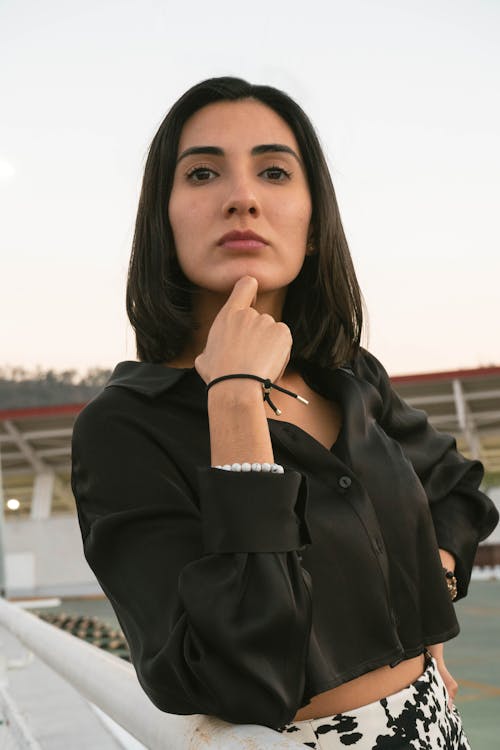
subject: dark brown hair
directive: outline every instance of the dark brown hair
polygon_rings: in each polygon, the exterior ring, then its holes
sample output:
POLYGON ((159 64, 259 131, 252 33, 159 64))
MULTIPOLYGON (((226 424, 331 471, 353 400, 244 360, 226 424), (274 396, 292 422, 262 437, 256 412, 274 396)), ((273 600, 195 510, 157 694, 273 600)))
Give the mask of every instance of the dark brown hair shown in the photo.
POLYGON ((306 254, 301 271, 289 285, 281 318, 290 328, 294 340, 289 360, 300 358, 331 368, 350 361, 359 349, 363 319, 362 298, 342 224, 331 178, 317 135, 307 115, 287 94, 271 86, 254 85, 235 77, 220 77, 202 81, 183 94, 168 112, 152 141, 147 158, 137 215, 128 275, 126 298, 127 315, 135 331, 138 360, 150 362, 169 362, 181 354, 195 326, 192 314, 191 297, 198 289, 184 274, 178 263, 173 235, 168 216, 168 207, 173 181, 181 131, 188 118, 201 108, 213 102, 253 98, 270 107, 288 124, 295 136, 304 162, 312 203, 312 238, 315 254, 306 254))

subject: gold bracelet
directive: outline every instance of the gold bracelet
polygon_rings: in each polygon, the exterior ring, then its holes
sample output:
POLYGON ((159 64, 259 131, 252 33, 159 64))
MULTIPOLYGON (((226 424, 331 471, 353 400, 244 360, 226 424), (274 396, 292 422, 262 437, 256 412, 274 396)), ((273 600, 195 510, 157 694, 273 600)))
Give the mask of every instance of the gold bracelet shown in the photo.
POLYGON ((457 595, 457 580, 454 572, 443 567, 445 575, 448 591, 453 602, 456 599, 457 595))

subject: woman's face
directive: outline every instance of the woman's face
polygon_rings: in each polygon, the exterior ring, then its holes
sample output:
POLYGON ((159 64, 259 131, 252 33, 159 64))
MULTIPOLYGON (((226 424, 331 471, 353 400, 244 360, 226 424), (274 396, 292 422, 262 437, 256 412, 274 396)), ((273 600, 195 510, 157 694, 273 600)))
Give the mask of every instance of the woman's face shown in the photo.
POLYGON ((295 279, 303 265, 312 209, 310 195, 300 152, 292 130, 271 108, 252 98, 232 102, 222 101, 205 106, 187 120, 181 133, 176 170, 168 208, 179 263, 185 275, 199 287, 214 292, 229 293, 238 279, 245 274, 255 276, 259 282, 259 293, 282 289, 295 279), (249 230, 263 238, 261 242, 254 240, 226 241, 222 239, 228 232, 249 230))

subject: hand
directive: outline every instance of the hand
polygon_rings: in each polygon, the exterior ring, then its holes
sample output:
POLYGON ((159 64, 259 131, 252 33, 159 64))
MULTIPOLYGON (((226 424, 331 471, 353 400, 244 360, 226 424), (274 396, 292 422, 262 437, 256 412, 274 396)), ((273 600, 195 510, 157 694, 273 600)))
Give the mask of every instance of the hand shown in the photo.
POLYGON ((453 707, 455 696, 458 690, 458 684, 448 670, 444 662, 443 643, 439 644, 435 644, 431 646, 427 646, 428 650, 432 655, 435 658, 438 670, 445 684, 449 697, 448 705, 450 709, 453 707))
POLYGON ((455 570, 455 559, 453 555, 449 551, 439 548, 439 553, 441 560, 442 566, 447 569, 453 571, 455 570))
MULTIPOLYGON (((284 322, 276 322, 272 316, 266 313, 260 314, 253 306, 257 297, 258 281, 253 276, 245 275, 236 282, 229 297, 216 316, 210 329, 204 351, 194 361, 195 368, 206 384, 220 376, 235 373, 246 373, 269 379, 273 382, 282 376, 289 361, 293 341, 290 330, 284 322)), ((259 387, 258 381, 253 381, 259 387)), ((238 382, 234 380, 228 382, 238 382)))

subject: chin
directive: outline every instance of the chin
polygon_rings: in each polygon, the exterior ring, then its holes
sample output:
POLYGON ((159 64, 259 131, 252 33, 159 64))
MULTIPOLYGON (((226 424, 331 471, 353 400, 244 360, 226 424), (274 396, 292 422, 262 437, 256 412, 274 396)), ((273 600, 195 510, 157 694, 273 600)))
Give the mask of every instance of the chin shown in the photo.
POLYGON ((237 281, 243 276, 248 275, 256 278, 258 285, 258 293, 274 291, 282 288, 288 286, 289 281, 285 278, 281 278, 282 275, 274 274, 253 268, 246 268, 246 269, 229 274, 224 278, 223 291, 231 291, 237 281))
POLYGON ((300 266, 296 269, 287 269, 288 273, 281 269, 273 268, 271 264, 263 262, 261 258, 254 258, 233 258, 226 262, 218 264, 209 269, 202 269, 207 272, 200 273, 200 268, 194 269, 189 277, 198 288, 220 294, 229 294, 238 280, 245 275, 252 276, 258 280, 259 292, 274 291, 287 287, 294 279, 300 271, 300 266))

